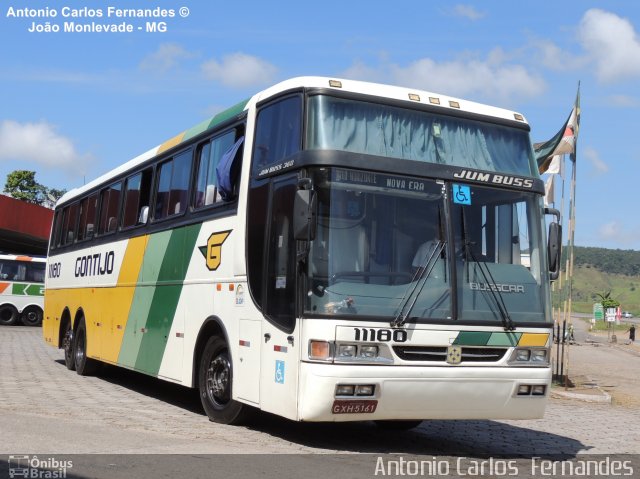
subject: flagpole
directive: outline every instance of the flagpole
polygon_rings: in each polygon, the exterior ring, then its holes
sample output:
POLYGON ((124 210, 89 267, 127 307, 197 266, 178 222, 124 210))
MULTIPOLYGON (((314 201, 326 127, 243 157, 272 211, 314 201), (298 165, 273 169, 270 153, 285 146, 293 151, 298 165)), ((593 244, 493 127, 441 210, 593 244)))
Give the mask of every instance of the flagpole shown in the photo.
MULTIPOLYGON (((575 241, 576 205, 576 195, 577 145, 580 115, 580 105, 579 101, 580 93, 580 82, 578 82, 578 91, 574 107, 576 116, 574 125, 574 142, 572 151, 570 155, 570 159, 572 164, 572 173, 570 195, 570 229, 569 233, 570 237, 569 264, 568 282, 569 308, 568 306, 570 324, 572 324, 571 316, 572 310, 573 280, 573 276, 575 241)), ((567 350, 565 384, 565 389, 568 385, 569 367, 569 350, 567 350)))

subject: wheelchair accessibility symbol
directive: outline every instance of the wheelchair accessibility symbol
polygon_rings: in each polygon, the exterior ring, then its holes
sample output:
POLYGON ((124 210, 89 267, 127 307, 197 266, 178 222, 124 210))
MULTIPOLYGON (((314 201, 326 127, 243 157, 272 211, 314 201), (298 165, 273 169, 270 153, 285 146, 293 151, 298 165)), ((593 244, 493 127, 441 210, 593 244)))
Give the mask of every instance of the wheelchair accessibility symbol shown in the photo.
POLYGON ((285 363, 281 360, 276 360, 275 365, 275 382, 280 384, 284 384, 285 363))
POLYGON ((471 196, 470 187, 463 185, 453 184, 453 197, 454 203, 458 204, 471 205, 471 196))

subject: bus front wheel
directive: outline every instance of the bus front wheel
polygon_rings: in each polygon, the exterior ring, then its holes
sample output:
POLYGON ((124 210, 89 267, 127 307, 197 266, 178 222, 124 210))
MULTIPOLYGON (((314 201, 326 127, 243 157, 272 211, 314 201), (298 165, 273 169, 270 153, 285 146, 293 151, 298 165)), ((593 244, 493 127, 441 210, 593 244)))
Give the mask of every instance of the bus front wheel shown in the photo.
POLYGON ((26 326, 40 326, 42 323, 43 315, 43 311, 37 306, 29 306, 23 311, 21 321, 26 326))
POLYGON ((208 339, 200 359, 198 374, 198 383, 202 405, 206 413, 211 421, 223 424, 236 424, 245 419, 248 407, 232 399, 232 393, 233 371, 230 354, 226 342, 219 337, 214 336, 208 339))
POLYGON ((8 304, 0 307, 0 325, 11 325, 15 324, 18 319, 19 315, 17 309, 12 305, 8 304))
POLYGON ((97 361, 87 357, 86 350, 87 345, 86 328, 84 318, 81 319, 74 336, 74 348, 73 346, 76 372, 82 376, 86 376, 94 374, 97 371, 98 365, 97 361))

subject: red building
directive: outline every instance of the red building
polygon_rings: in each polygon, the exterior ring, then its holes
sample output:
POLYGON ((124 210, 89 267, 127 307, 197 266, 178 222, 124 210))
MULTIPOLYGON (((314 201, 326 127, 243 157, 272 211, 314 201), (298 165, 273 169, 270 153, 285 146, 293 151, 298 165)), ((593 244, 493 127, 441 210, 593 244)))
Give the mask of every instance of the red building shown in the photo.
POLYGON ((53 218, 53 210, 37 205, 9 197, 4 195, 0 195, 0 252, 13 254, 36 255, 46 255, 48 242, 53 218))

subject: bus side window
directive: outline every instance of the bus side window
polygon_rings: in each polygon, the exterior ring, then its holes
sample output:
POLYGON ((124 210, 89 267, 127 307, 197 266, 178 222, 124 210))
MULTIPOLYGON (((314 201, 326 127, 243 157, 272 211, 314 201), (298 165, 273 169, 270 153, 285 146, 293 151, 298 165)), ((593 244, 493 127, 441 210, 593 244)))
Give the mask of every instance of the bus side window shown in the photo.
POLYGON ((216 168, 224 153, 230 149, 234 144, 236 140, 236 130, 231 130, 220 135, 205 143, 200 145, 197 156, 197 172, 196 189, 194 203, 196 209, 211 205, 222 201, 216 174, 216 168))
POLYGON ((258 113, 253 156, 252 172, 254 176, 258 175, 270 166, 279 164, 284 159, 301 150, 302 103, 300 96, 292 96, 265 107, 258 113))
POLYGON ((60 209, 55 212, 55 217, 53 222, 51 244, 52 250, 60 244, 61 230, 62 225, 63 221, 63 211, 64 210, 60 209))
POLYGON ((101 204, 100 211, 100 219, 99 223, 98 234, 104 234, 114 232, 117 226, 116 219, 118 215, 121 194, 122 182, 116 182, 105 188, 100 193, 101 204))
POLYGON ((186 209, 191 168, 191 150, 188 150, 161 164, 158 169, 157 174, 157 188, 154 219, 158 220, 167 217, 183 213, 186 209))
POLYGON ((37 262, 31 262, 26 264, 26 281, 41 283, 45 282, 44 281, 45 269, 45 263, 37 262))
POLYGON ((15 273, 16 272, 12 271, 11 264, 9 261, 4 260, 0 260, 0 279, 6 280, 8 279, 12 279, 12 277, 15 273))
POLYGON ((78 230, 78 241, 90 239, 93 235, 98 194, 94 194, 89 197, 82 200, 80 204, 80 218, 78 230))
POLYGON ((125 185, 124 211, 122 217, 122 227, 126 228, 140 224, 140 220, 143 216, 142 214, 145 207, 149 207, 152 177, 152 169, 148 168, 140 172, 135 174, 127 178, 125 185))
POLYGON ((79 205, 76 203, 65 208, 64 213, 62 232, 61 240, 59 245, 67 245, 73 243, 75 237, 77 222, 79 205))

